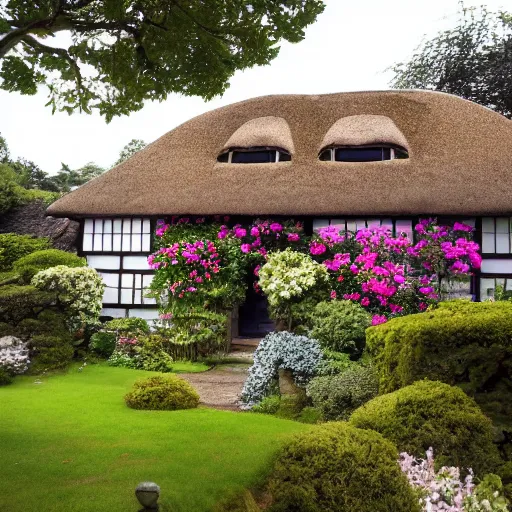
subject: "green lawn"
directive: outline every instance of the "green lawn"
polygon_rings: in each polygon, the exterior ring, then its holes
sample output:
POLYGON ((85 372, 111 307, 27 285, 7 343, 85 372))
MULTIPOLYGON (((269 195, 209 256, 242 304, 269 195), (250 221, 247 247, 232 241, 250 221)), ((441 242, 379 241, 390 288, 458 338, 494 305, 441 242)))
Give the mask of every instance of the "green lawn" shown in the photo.
POLYGON ((147 372, 90 364, 80 374, 75 366, 67 374, 38 379, 34 377, 18 377, 12 385, 0 388, 0 509, 13 512, 88 511, 137 511, 139 506, 134 497, 134 488, 140 481, 151 480, 162 486, 161 511, 200 512, 210 510, 215 503, 231 491, 256 484, 261 478, 276 448, 287 435, 311 427, 261 414, 224 412, 205 408, 185 411, 135 411, 125 406, 123 398, 136 378, 151 374, 147 372))

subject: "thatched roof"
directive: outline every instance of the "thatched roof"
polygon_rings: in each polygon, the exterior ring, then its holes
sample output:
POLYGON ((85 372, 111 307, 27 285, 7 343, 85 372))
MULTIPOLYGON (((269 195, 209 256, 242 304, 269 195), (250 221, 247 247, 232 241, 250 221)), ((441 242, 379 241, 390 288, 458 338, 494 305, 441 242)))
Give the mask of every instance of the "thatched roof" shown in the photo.
POLYGON ((305 95, 270 96, 252 99, 215 110, 194 118, 168 133, 123 163, 55 202, 48 210, 50 215, 78 217, 82 216, 192 214, 313 215, 512 214, 512 122, 500 115, 475 104, 447 94, 423 91, 390 91, 347 93, 309 96, 305 95), (329 162, 319 161, 318 152, 322 145, 347 141, 379 140, 378 131, 386 133, 386 141, 404 146, 409 150, 410 159, 365 163, 329 162), (217 162, 217 156, 229 145, 251 145, 282 146, 292 153, 292 161, 266 164, 233 164, 217 162))

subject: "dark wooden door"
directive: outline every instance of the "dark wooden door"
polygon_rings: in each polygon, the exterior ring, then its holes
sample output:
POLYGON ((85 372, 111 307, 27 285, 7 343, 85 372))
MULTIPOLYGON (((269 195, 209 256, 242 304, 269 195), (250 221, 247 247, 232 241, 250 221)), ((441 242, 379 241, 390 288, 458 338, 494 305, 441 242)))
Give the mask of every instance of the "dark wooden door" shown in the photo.
POLYGON ((261 294, 255 293, 252 283, 248 291, 245 303, 240 307, 239 316, 239 335, 243 337, 262 337, 275 330, 275 325, 268 315, 268 308, 267 299, 261 294))

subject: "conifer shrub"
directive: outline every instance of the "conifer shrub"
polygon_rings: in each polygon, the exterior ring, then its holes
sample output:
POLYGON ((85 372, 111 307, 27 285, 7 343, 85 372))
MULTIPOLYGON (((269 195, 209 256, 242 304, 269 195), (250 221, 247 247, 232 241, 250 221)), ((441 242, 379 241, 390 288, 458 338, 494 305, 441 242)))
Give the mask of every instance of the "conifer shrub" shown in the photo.
POLYGON ((370 315, 358 304, 354 302, 346 300, 323 301, 316 305, 312 317, 312 324, 311 337, 318 340, 323 348, 333 351, 346 353, 352 356, 357 356, 361 354, 365 344, 365 330, 370 324, 370 315))
POLYGON ((30 283, 32 277, 36 275, 39 271, 60 265, 71 267, 83 267, 87 265, 85 258, 79 257, 75 254, 56 249, 48 249, 34 252, 19 259, 13 265, 13 269, 21 278, 26 283, 30 283))
POLYGON ((30 371, 34 374, 66 368, 71 362, 74 354, 74 348, 71 342, 71 337, 61 337, 48 334, 42 334, 32 337, 29 343, 32 363, 30 371))
POLYGON ((373 398, 378 395, 378 380, 373 366, 353 365, 341 374, 329 376, 321 376, 313 378, 307 386, 307 394, 312 400, 314 406, 322 412, 323 419, 328 421, 333 420, 347 420, 353 411, 373 398))
POLYGON ((271 512, 335 512, 420 512, 419 500, 397 463, 398 453, 395 447, 376 432, 358 429, 344 422, 335 422, 315 427, 314 429, 297 435, 284 446, 278 454, 268 487, 272 498, 271 512))
POLYGON ((20 235, 12 233, 8 233, 4 234, 0 234, 0 246, 2 250, 0 254, 0 271, 10 271, 14 262, 27 255, 37 251, 45 250, 50 248, 50 243, 48 238, 37 238, 30 235, 20 235))
POLYGON ((417 457, 422 457, 431 446, 436 454, 436 463, 440 466, 453 466, 465 469, 472 468, 477 475, 483 475, 496 469, 499 463, 499 455, 496 447, 493 443, 493 427, 491 421, 486 417, 473 399, 465 394, 461 389, 440 382, 426 381, 416 382, 397 391, 376 397, 355 411, 350 418, 350 423, 358 428, 375 430, 394 443, 401 452, 406 452, 417 457))
POLYGON ((25 318, 35 317, 44 309, 55 304, 56 297, 54 293, 39 290, 32 286, 7 285, 0 287, 0 321, 6 323, 15 325, 25 318))
POLYGON ((175 410, 196 408, 199 404, 199 395, 189 383, 173 374, 162 376, 156 376, 136 381, 132 391, 125 395, 124 399, 128 407, 136 409, 153 410, 175 410))

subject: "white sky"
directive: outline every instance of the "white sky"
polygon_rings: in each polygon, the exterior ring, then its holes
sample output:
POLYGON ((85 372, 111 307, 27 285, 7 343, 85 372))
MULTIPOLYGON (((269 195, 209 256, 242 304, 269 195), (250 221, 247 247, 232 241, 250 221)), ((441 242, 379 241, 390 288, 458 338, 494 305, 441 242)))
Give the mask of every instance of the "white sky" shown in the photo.
MULTIPOLYGON (((268 66, 237 73, 231 81, 231 86, 222 98, 207 102, 197 98, 190 98, 173 95, 163 103, 147 103, 143 109, 127 117, 115 118, 109 125, 98 115, 51 113, 51 109, 45 106, 47 94, 45 88, 34 97, 0 91, 0 133, 6 138, 13 158, 21 156, 33 161, 50 174, 57 173, 62 161, 75 168, 91 161, 108 168, 116 159, 122 147, 133 138, 142 139, 149 143, 188 119, 212 109, 252 97, 270 94, 303 93, 309 94, 347 91, 387 89, 391 74, 385 70, 394 63, 406 60, 423 39, 455 25, 457 21, 459 0, 325 0, 326 9, 315 24, 308 28, 305 41, 298 44, 283 44, 279 57, 268 66)), ((490 10, 512 10, 512 2, 508 0, 482 0, 472 4, 470 0, 466 0, 466 6, 485 3, 490 10)))

